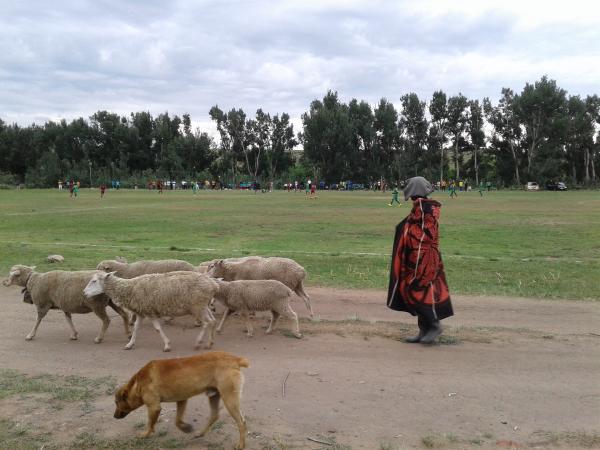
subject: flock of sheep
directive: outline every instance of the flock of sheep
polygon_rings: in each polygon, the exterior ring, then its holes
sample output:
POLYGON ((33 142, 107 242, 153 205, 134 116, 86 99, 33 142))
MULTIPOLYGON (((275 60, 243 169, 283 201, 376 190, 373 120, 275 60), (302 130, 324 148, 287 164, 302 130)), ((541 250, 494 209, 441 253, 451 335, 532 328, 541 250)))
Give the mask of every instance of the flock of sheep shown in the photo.
POLYGON ((294 336, 301 337, 297 316, 290 306, 290 299, 294 292, 303 299, 312 318, 313 313, 309 297, 304 290, 305 269, 293 260, 288 258, 251 256, 208 261, 196 266, 181 260, 140 261, 131 263, 121 260, 109 260, 98 263, 97 270, 36 272, 34 267, 15 265, 10 270, 8 279, 3 282, 4 286, 17 285, 23 287, 24 301, 37 307, 37 321, 31 332, 26 337, 27 341, 34 338, 40 323, 50 309, 62 310, 72 332, 70 338, 76 340, 78 336, 70 315, 94 312, 102 322, 101 329, 94 342, 101 343, 111 320, 105 311, 108 305, 122 317, 126 335, 131 338, 124 349, 133 349, 137 333, 144 318, 149 318, 164 342, 163 351, 170 351, 170 342, 161 327, 161 319, 167 320, 184 315, 192 315, 201 329, 196 341, 196 350, 207 336, 204 348, 210 348, 213 344, 215 331, 221 331, 228 314, 233 311, 240 312, 246 323, 248 337, 254 335, 249 315, 254 311, 271 311, 271 321, 266 332, 272 332, 280 316, 294 320, 294 336), (219 301, 226 308, 218 327, 213 312, 213 300, 219 301))

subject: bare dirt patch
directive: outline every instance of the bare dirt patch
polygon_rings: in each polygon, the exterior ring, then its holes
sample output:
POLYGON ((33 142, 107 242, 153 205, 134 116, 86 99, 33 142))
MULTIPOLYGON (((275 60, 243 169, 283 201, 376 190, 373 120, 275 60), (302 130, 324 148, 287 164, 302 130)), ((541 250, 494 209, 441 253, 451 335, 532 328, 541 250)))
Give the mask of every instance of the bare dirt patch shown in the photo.
MULTIPOLYGON (((302 319, 303 340, 289 337, 287 321, 280 322, 279 332, 269 337, 257 326, 267 324, 264 317, 258 316, 255 338, 246 339, 241 321, 234 316, 216 341, 216 348, 249 357, 252 366, 246 373, 243 407, 248 419, 250 449, 298 449, 509 448, 600 448, 600 386, 596 380, 600 367, 600 305, 592 302, 531 300, 494 297, 454 297, 456 316, 445 321, 445 342, 432 348, 401 343, 401 339, 415 331, 415 319, 406 314, 392 312, 385 307, 385 292, 314 288, 310 290, 318 320, 302 319)), ((165 403, 156 438, 145 442, 134 438, 147 417, 142 409, 121 420, 112 419, 113 400, 106 383, 122 383, 150 359, 191 355, 196 332, 189 318, 177 319, 165 327, 174 351, 165 355, 159 338, 148 323, 143 327, 134 350, 124 351, 125 337, 115 317, 103 344, 93 344, 99 321, 91 315, 73 316, 81 337, 71 342, 63 314, 51 310, 32 342, 24 341, 35 319, 34 308, 22 302, 18 288, 0 288, 2 302, 0 368, 12 378, 0 380, 0 448, 191 448, 233 448, 236 426, 224 410, 219 425, 204 438, 193 439, 174 428, 175 405, 165 403), (84 395, 55 395, 52 386, 64 387, 83 389, 84 395), (35 393, 27 389, 36 378, 43 385, 35 393), (17 386, 14 371, 21 375, 24 386, 17 386)), ((191 400, 187 415, 197 429, 207 419, 208 403, 200 397, 191 400)), ((299 298, 292 307, 301 315, 307 315, 299 298)))

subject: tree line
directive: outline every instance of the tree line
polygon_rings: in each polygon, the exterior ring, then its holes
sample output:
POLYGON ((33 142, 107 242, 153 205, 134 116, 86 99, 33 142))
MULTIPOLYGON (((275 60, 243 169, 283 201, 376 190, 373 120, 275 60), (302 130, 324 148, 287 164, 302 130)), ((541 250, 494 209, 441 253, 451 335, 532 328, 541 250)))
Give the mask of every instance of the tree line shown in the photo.
POLYGON ((366 183, 382 180, 392 183, 418 174, 433 180, 466 179, 476 183, 485 180, 502 186, 521 185, 527 181, 562 180, 584 185, 597 184, 596 168, 600 162, 600 100, 597 95, 570 96, 551 79, 543 77, 532 84, 527 83, 519 94, 504 87, 498 101, 469 99, 460 93, 452 96, 437 90, 428 101, 411 92, 402 96, 398 107, 383 97, 376 106, 354 99, 347 103, 342 102, 336 92, 329 91, 321 100, 315 99, 302 117, 302 131, 296 134, 287 112, 272 116, 259 108, 253 117, 236 107, 225 113, 216 104, 208 111, 220 137, 217 143, 207 132, 193 129, 189 114, 170 116, 167 112, 154 117, 150 112, 137 112, 124 116, 99 110, 86 120, 82 118, 25 127, 0 121, 0 184, 21 183, 36 187, 55 186, 58 180, 77 179, 85 186, 120 179, 123 186, 146 183, 155 179, 192 180, 218 179, 225 183, 235 183, 242 180, 283 183, 308 177, 330 183, 349 180, 366 183))

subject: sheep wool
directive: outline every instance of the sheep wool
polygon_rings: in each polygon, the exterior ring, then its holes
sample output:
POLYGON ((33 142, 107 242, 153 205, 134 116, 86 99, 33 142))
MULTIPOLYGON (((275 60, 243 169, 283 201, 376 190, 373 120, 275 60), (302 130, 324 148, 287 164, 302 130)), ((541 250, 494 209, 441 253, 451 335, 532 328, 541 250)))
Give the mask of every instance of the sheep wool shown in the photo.
POLYGON ((217 278, 221 278, 226 281, 247 280, 276 280, 282 283, 291 289, 299 296, 303 299, 311 317, 313 317, 313 311, 310 302, 310 298, 304 290, 303 282, 307 274, 305 269, 295 261, 289 258, 273 257, 259 257, 254 256, 237 260, 233 259, 218 260, 211 265, 207 273, 211 276, 217 278))

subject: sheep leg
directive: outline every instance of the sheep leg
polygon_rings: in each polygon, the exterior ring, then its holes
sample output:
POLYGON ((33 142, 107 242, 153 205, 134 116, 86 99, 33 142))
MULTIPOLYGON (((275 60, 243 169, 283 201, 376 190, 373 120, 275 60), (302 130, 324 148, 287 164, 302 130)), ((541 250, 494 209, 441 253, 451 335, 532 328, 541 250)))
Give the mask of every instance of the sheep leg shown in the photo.
POLYGON ((289 305, 287 305, 287 307, 285 311, 282 315, 283 315, 287 318, 293 320, 295 324, 295 329, 294 336, 298 338, 302 338, 302 335, 299 328, 299 323, 297 314, 293 311, 289 305))
POLYGON ((195 316, 196 320, 201 320, 202 324, 202 327, 196 340, 195 350, 199 349, 205 333, 207 326, 211 328, 208 341, 203 347, 207 349, 212 347, 214 341, 215 323, 216 321, 209 308, 204 307, 202 310, 199 317, 195 316))
POLYGON ((49 307, 46 308, 37 310, 37 319, 36 323, 30 333, 26 336, 26 340, 32 340, 35 336, 37 332, 37 330, 42 320, 50 309, 49 307))
POLYGON ((254 329, 253 331, 253 326, 250 319, 248 312, 248 311, 243 310, 245 311, 241 311, 241 313, 244 319, 246 324, 247 334, 248 337, 253 337, 254 329))
POLYGON ((100 318, 102 322, 102 326, 100 331, 98 335, 94 340, 95 343, 101 343, 107 330, 110 323, 110 320, 108 316, 104 307, 101 307, 94 310, 94 313, 100 318))
POLYGON ((308 310, 311 318, 315 317, 314 316, 314 315, 310 301, 310 297, 305 293, 302 281, 295 290, 295 293, 303 299, 308 310))
POLYGON ((267 331, 266 329, 266 334, 271 334, 275 326, 280 315, 278 311, 272 310, 271 313, 271 319, 267 331))
POLYGON ((129 315, 124 309, 117 305, 111 300, 110 299, 108 305, 116 312, 122 317, 124 324, 125 331, 128 338, 130 338, 131 334, 130 328, 129 325, 129 315))
POLYGON ((221 333, 223 325, 230 311, 230 309, 228 308, 226 308, 221 319, 217 328, 216 327, 216 332, 221 333))
POLYGON ((143 317, 137 314, 131 337, 127 345, 126 343, 125 349, 129 350, 133 348, 135 344, 137 333, 140 326, 143 320, 143 317))
POLYGON ((152 319, 152 323, 155 329, 160 335, 164 343, 164 346, 163 351, 168 353, 171 349, 170 345, 170 341, 166 335, 163 331, 159 319, 152 319))
POLYGON ((77 340, 78 338, 78 333, 76 330, 72 321, 71 313, 65 312, 64 313, 65 317, 72 331, 72 333, 70 337, 71 340, 77 340))

